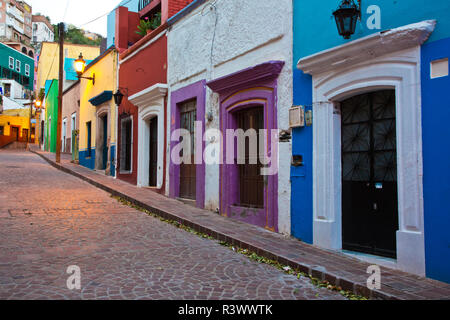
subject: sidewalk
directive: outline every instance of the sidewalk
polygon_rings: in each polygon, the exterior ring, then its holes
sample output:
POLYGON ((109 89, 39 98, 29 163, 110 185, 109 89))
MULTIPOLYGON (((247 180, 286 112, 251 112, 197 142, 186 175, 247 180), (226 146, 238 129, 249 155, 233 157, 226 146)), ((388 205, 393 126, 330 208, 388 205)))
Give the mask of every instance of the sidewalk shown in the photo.
POLYGON ((119 196, 164 218, 177 221, 200 232, 209 234, 216 239, 227 242, 235 246, 250 250, 260 255, 309 274, 316 278, 328 281, 333 285, 339 286, 346 290, 374 299, 450 299, 450 285, 445 283, 382 267, 381 279, 383 284, 380 290, 368 290, 366 283, 368 275, 366 271, 369 264, 337 252, 326 251, 282 235, 270 232, 264 229, 223 217, 206 210, 194 208, 181 202, 153 192, 101 174, 78 165, 70 163, 70 155, 61 155, 62 160, 60 165, 55 163, 55 154, 40 151, 35 146, 30 151, 40 156, 54 167, 79 178, 114 195, 119 196))

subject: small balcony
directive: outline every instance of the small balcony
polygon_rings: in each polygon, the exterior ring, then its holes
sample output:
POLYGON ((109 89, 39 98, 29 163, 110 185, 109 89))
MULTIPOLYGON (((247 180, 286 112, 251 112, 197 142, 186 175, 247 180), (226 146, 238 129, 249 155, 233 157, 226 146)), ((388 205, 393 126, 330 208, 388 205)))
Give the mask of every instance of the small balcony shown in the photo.
POLYGON ((153 0, 139 0, 138 9, 139 12, 142 11, 142 10, 153 2, 156 2, 153 0))
POLYGON ((139 2, 138 11, 141 19, 148 16, 156 11, 161 11, 161 0, 139 0, 139 2))

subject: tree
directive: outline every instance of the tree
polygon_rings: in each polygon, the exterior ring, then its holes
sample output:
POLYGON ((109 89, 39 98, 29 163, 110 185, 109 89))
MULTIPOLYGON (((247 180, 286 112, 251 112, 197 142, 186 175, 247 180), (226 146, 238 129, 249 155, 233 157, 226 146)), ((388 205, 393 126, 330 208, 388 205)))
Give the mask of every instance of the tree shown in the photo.
MULTIPOLYGON (((65 35, 65 42, 74 44, 91 45, 96 46, 100 46, 100 45, 102 41, 102 37, 97 38, 99 39, 93 40, 88 38, 84 35, 84 31, 72 25, 70 25, 65 35)), ((55 42, 58 42, 59 40, 58 25, 53 25, 54 29, 55 37, 55 42)))

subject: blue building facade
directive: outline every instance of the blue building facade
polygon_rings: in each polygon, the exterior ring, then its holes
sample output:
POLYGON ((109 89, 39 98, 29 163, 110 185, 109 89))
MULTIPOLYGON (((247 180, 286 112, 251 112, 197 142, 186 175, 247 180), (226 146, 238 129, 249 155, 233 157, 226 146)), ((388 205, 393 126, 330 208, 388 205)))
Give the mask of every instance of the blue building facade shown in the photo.
MULTIPOLYGON (((116 10, 113 10, 108 14, 107 19, 107 46, 108 48, 115 44, 115 39, 116 17, 116 10)), ((130 11, 134 12, 138 12, 139 0, 124 0, 120 2, 120 4, 115 8, 122 6, 127 7, 130 11)))
POLYGON ((312 111, 313 117, 312 125, 293 129, 293 156, 303 156, 303 165, 291 167, 292 197, 291 211, 292 223, 292 234, 303 241, 329 249, 356 252, 364 259, 368 258, 403 270, 450 283, 450 205, 446 200, 450 195, 450 151, 440 147, 439 141, 446 141, 450 135, 450 127, 442 121, 450 115, 448 60, 450 53, 450 2, 443 0, 428 2, 421 0, 400 1, 384 0, 361 0, 361 18, 350 40, 339 36, 332 12, 341 4, 340 0, 309 1, 294 0, 294 103, 312 111), (380 144, 382 135, 385 142, 380 144))

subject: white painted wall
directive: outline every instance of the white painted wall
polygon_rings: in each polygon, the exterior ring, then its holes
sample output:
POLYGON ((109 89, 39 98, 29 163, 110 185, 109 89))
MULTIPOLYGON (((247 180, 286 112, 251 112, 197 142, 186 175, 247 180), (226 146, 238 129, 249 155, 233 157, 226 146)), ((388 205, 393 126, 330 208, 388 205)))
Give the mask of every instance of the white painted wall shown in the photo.
POLYGON ((47 25, 45 23, 41 22, 33 22, 33 35, 32 42, 36 43, 47 42, 53 42, 54 40, 54 34, 53 30, 49 29, 47 25))
MULTIPOLYGON (((292 0, 250 0, 244 1, 220 0, 207 2, 173 25, 170 29, 168 35, 168 81, 171 92, 203 79, 212 80, 272 60, 286 61, 278 80, 278 128, 284 130, 289 129, 288 111, 292 104, 292 46, 292 0)), ((291 143, 280 143, 279 200, 279 231, 290 235, 290 173, 291 143)), ((219 165, 206 166, 205 205, 207 209, 214 210, 219 207, 219 165)), ((211 111, 215 120, 206 123, 206 129, 219 127, 219 97, 208 88, 206 99, 206 116, 211 111)), ((167 194, 169 189, 169 176, 167 171, 167 194)), ((170 149, 168 145, 168 164, 170 160, 170 149)), ((170 138, 170 122, 167 133, 170 138)), ((168 119, 171 119, 170 108, 168 119)))

